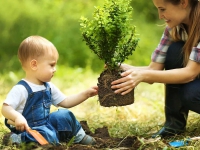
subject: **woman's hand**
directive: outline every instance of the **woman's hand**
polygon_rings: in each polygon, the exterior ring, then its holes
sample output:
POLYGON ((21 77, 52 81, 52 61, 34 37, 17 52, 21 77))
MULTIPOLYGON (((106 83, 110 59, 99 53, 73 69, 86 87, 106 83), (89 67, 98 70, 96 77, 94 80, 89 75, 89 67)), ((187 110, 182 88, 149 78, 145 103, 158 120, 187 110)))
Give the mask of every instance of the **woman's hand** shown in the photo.
POLYGON ((130 69, 134 69, 132 68, 137 69, 135 67, 127 64, 121 64, 120 68, 125 71, 130 69))
POLYGON ((121 74, 122 78, 118 80, 112 82, 112 86, 111 87, 112 89, 116 89, 115 92, 116 93, 122 93, 120 94, 124 95, 128 93, 133 89, 141 82, 145 82, 150 84, 154 83, 154 80, 156 79, 153 79, 147 75, 145 75, 145 71, 152 70, 162 70, 164 69, 164 65, 159 63, 152 62, 148 65, 150 66, 143 66, 137 67, 125 64, 121 64, 120 68, 126 72, 124 72, 121 74))
POLYGON ((113 89, 117 89, 115 91, 115 93, 122 93, 120 94, 124 95, 128 93, 138 85, 142 80, 141 71, 143 70, 140 70, 130 69, 126 71, 121 74, 122 78, 114 81, 110 84, 112 84, 111 88, 113 89))

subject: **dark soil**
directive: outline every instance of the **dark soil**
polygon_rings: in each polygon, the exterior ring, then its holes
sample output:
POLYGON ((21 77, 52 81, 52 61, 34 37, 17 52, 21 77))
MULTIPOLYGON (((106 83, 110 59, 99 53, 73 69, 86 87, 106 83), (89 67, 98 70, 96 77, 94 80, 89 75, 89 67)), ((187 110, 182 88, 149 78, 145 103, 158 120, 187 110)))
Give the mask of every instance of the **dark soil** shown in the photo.
MULTIPOLYGON (((107 149, 118 150, 137 150, 139 146, 138 143, 137 138, 134 136, 130 136, 123 138, 118 138, 110 137, 108 130, 108 128, 106 127, 96 129, 94 133, 91 132, 88 126, 86 121, 80 121, 81 124, 86 133, 86 134, 90 135, 94 137, 97 143, 95 145, 89 146, 78 144, 73 144, 69 146, 68 147, 66 143, 61 143, 64 145, 60 146, 53 146, 51 145, 41 146, 37 144, 26 145, 26 149, 27 148, 30 150, 70 150, 103 150, 107 149)), ((19 148, 21 148, 20 146, 19 148)))
MULTIPOLYGON (((96 129, 94 133, 91 132, 88 126, 86 121, 81 121, 81 124, 86 133, 87 134, 92 136, 96 139, 97 143, 97 144, 93 146, 89 146, 91 147, 91 150, 96 149, 114 148, 118 148, 120 147, 124 149, 134 149, 133 146, 133 145, 136 141, 137 138, 135 136, 133 137, 120 138, 116 138, 110 137, 108 130, 108 128, 106 127, 96 129)), ((80 147, 82 145, 74 145, 80 147)), ((72 148, 71 150, 74 148, 72 146, 72 148)))
POLYGON ((111 82, 113 81, 121 78, 120 73, 119 71, 111 70, 104 70, 100 75, 100 77, 98 79, 98 85, 99 91, 98 93, 100 105, 105 107, 118 106, 122 106, 132 104, 134 101, 134 88, 132 91, 125 95, 117 94, 115 94, 113 89, 111 89, 111 82))
POLYGON ((98 144, 96 144, 92 146, 88 146, 77 144, 72 145, 69 149, 70 150, 100 150, 108 148, 109 149, 127 150, 136 150, 138 147, 137 143, 137 139, 135 136, 131 136, 124 138, 118 138, 110 137, 108 130, 108 128, 106 127, 96 129, 94 133, 91 132, 88 126, 86 121, 82 121, 80 122, 82 126, 86 133, 86 134, 90 135, 94 137, 97 143, 98 144))

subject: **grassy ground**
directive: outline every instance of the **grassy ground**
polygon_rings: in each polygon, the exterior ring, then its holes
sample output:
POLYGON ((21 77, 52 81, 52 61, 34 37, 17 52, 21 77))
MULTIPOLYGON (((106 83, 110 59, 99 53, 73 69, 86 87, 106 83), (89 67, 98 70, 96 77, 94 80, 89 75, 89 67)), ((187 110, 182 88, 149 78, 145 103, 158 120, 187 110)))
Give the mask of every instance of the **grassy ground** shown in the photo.
MULTIPOLYGON (((165 150, 172 149, 176 149, 169 146, 168 142, 180 139, 186 139, 187 137, 191 137, 198 136, 200 132, 199 125, 199 115, 195 113, 190 112, 188 120, 187 131, 184 135, 173 137, 166 139, 161 139, 157 141, 150 141, 151 134, 159 130, 162 125, 164 121, 164 90, 162 84, 155 84, 151 85, 143 83, 135 88, 135 103, 124 107, 114 107, 106 108, 99 105, 97 96, 89 99, 76 107, 69 109, 74 113, 78 120, 86 120, 88 124, 92 131, 97 128, 107 126, 109 130, 110 135, 114 137, 125 137, 131 135, 137 136, 141 143, 140 149, 150 150, 153 149, 157 150, 161 149, 165 150)), ((62 91, 68 95, 84 90, 86 88, 96 84, 99 74, 91 72, 88 68, 84 70, 79 68, 74 69, 59 67, 55 77, 51 81, 58 86, 62 91)), ((0 103, 2 106, 2 103, 5 98, 7 93, 14 84, 24 76, 22 72, 15 73, 11 72, 5 75, 1 75, 0 84, 0 103)), ((200 141, 194 141, 189 143, 189 146, 178 148, 182 150, 187 149, 187 150, 200 149, 200 141)), ((1 113, 0 116, 0 137, 3 137, 3 134, 7 133, 8 131, 3 124, 4 119, 1 113)), ((52 107, 52 112, 58 108, 52 107)), ((6 149, 15 149, 8 147, 3 147, 6 149)))

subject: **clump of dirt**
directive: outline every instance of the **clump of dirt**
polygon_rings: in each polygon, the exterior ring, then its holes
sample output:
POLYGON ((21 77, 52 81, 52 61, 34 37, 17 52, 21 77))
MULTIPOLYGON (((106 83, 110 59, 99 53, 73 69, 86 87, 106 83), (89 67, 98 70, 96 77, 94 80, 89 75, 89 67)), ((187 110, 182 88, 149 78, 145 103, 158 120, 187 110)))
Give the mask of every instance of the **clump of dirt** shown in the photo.
POLYGON ((121 78, 120 73, 123 71, 111 70, 106 69, 101 73, 99 78, 98 79, 98 89, 99 87, 98 93, 100 105, 105 107, 118 106, 123 106, 131 104, 134 102, 134 89, 130 92, 125 95, 118 94, 114 93, 114 91, 115 90, 111 89, 111 82, 113 82, 113 81, 121 78))
MULTIPOLYGON (((94 133, 91 132, 88 126, 86 121, 80 121, 81 124, 86 133, 87 134, 95 138, 96 142, 98 142, 94 145, 92 145, 86 146, 88 145, 74 144, 68 146, 67 143, 62 143, 62 145, 60 146, 51 146, 53 145, 39 146, 41 145, 31 143, 30 145, 26 145, 26 149, 28 147, 29 150, 41 150, 39 149, 46 150, 98 150, 107 149, 126 150, 134 150, 138 149, 139 145, 137 143, 137 138, 134 136, 130 136, 123 138, 118 138, 110 137, 107 127, 97 128, 94 133)), ((19 146, 18 146, 19 148, 21 147, 19 146)))

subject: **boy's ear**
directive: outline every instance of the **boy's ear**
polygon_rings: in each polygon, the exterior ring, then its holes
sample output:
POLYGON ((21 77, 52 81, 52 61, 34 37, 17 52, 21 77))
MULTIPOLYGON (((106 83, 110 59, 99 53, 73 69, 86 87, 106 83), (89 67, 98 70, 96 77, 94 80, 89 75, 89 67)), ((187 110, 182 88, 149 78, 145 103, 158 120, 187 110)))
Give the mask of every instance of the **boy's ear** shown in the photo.
POLYGON ((181 4, 183 8, 186 8, 188 6, 189 2, 189 0, 181 0, 181 4))
POLYGON ((30 66, 32 70, 36 70, 37 68, 37 60, 33 59, 32 61, 31 59, 30 66))

